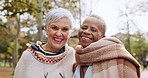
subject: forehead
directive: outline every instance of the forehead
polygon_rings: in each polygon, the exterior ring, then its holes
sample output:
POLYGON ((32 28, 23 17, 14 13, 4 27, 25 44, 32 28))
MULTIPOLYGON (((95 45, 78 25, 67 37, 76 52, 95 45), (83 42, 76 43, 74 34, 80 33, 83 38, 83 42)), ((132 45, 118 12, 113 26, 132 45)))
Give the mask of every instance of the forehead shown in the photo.
POLYGON ((104 26, 103 25, 103 24, 100 19, 93 17, 89 17, 85 19, 83 23, 83 25, 94 26, 98 28, 102 27, 101 28, 104 26))
POLYGON ((63 17, 50 23, 51 24, 61 24, 62 26, 62 24, 70 26, 71 24, 71 22, 69 18, 67 17, 63 17))
POLYGON ((100 20, 94 17, 89 17, 85 19, 83 23, 84 24, 85 23, 98 24, 100 23, 100 20))
POLYGON ((52 23, 62 22, 67 23, 71 23, 70 19, 68 17, 64 16, 65 17, 62 17, 51 22, 52 23))
POLYGON ((48 28, 55 26, 53 27, 64 28, 66 27, 67 28, 71 28, 71 23, 69 18, 67 17, 63 17, 59 19, 58 20, 50 22, 48 25, 45 26, 48 28))

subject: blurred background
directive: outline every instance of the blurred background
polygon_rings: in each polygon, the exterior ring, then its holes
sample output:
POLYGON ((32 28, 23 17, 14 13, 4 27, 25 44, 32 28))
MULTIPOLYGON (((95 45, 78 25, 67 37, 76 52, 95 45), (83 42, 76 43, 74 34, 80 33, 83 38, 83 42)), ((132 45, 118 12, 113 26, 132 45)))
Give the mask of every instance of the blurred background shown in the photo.
POLYGON ((148 23, 148 0, 0 0, 0 78, 12 78, 13 72, 18 61, 22 53, 30 44, 34 43, 39 40, 43 41, 47 40, 46 39, 44 31, 45 21, 45 16, 48 12, 50 9, 55 8, 61 7, 66 8, 71 11, 74 16, 75 20, 74 22, 75 27, 71 37, 68 43, 70 45, 75 48, 76 45, 78 45, 77 33, 80 26, 83 21, 87 16, 91 14, 95 14, 101 16, 105 21, 107 25, 107 31, 106 36, 113 36, 119 38, 124 44, 127 50, 138 60, 141 65, 142 69, 142 78, 148 78, 148 72, 147 68, 148 64, 148 27, 147 29, 148 23))

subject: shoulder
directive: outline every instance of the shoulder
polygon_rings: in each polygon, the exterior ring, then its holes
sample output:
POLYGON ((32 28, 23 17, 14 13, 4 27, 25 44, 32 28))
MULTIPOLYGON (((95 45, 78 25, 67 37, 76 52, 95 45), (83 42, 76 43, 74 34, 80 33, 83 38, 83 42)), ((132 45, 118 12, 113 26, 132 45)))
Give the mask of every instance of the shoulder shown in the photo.
POLYGON ((70 47, 72 46, 67 46, 67 48, 66 53, 67 53, 65 57, 66 61, 69 61, 72 65, 74 63, 75 59, 75 52, 74 48, 70 47))
POLYGON ((68 47, 67 45, 68 49, 69 52, 74 54, 75 53, 75 49, 73 47, 69 46, 68 47))
POLYGON ((27 48, 22 54, 20 58, 20 61, 22 59, 23 60, 27 60, 33 55, 31 53, 27 48))
POLYGON ((22 54, 22 56, 29 56, 31 54, 29 49, 26 49, 22 54))

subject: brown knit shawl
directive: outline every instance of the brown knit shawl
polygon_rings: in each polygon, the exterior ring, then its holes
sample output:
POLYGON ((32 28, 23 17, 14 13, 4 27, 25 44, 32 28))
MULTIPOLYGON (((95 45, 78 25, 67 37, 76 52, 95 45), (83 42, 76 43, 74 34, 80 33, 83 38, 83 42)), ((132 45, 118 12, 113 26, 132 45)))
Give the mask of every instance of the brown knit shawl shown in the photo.
POLYGON ((92 65, 92 78, 140 78, 140 65, 130 53, 125 49, 123 44, 119 39, 112 37, 106 37, 104 38, 103 38, 98 41, 91 44, 85 48, 79 47, 76 48, 76 60, 78 64, 83 65, 92 65))

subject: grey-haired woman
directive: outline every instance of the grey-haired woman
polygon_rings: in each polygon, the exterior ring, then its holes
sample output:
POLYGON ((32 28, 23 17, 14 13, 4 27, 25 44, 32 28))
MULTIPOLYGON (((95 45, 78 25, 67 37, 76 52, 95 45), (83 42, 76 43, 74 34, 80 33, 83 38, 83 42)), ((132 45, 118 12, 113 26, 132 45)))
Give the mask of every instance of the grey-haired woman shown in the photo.
POLYGON ((37 43, 33 44, 28 48, 24 51, 15 69, 14 76, 14 78, 71 78, 72 76, 72 67, 75 60, 74 58, 74 54, 75 50, 72 47, 68 46, 67 42, 70 37, 71 32, 73 27, 73 17, 71 13, 66 9, 62 8, 58 8, 50 11, 46 17, 46 24, 45 29, 47 37, 47 42, 46 42, 37 41, 37 43))

